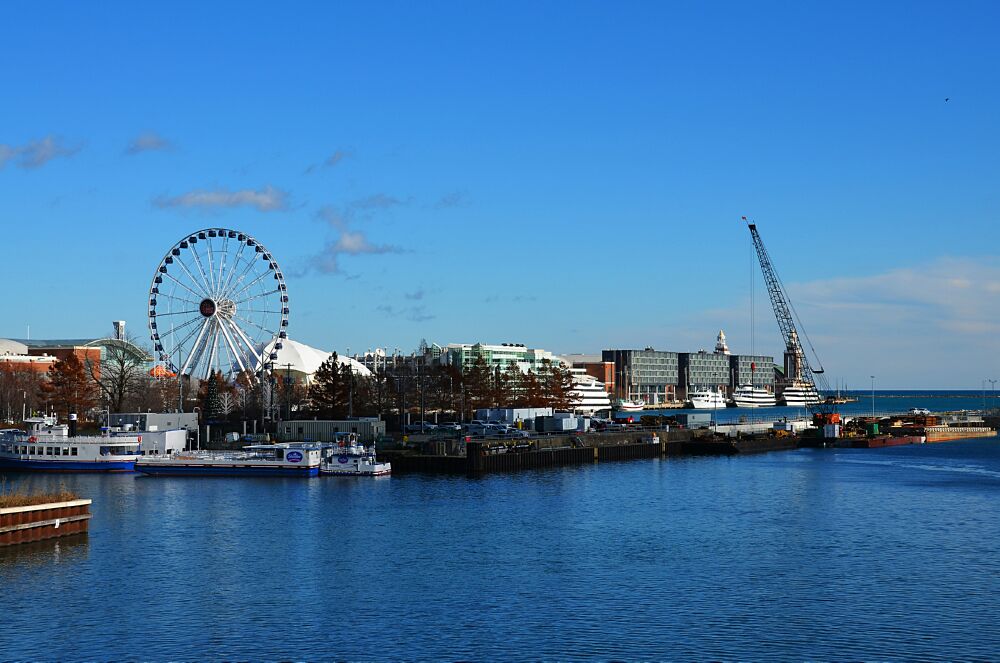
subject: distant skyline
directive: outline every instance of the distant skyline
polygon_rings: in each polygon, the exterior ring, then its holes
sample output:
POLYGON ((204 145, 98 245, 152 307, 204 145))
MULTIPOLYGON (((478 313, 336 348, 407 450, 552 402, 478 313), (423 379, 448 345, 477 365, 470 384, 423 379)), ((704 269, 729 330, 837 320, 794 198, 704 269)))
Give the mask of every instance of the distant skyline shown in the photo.
POLYGON ((721 328, 734 352, 782 355, 782 345, 741 215, 754 219, 831 381, 865 389, 874 373, 878 388, 980 388, 983 378, 1000 378, 1000 195, 1000 83, 997 3, 757 3, 557 2, 527 3, 390 2, 291 6, 173 3, 168 6, 21 4, 4 7, 5 103, 0 111, 0 212, 4 233, 3 283, 9 297, 0 320, 1 337, 74 338, 111 334, 111 320, 125 319, 131 332, 147 341, 145 297, 158 260, 181 237, 207 226, 245 230, 269 247, 288 277, 291 337, 325 350, 412 349, 428 342, 517 342, 559 353, 597 353, 606 348, 711 349, 721 328), (754 334, 750 328, 750 274, 756 281, 754 334))

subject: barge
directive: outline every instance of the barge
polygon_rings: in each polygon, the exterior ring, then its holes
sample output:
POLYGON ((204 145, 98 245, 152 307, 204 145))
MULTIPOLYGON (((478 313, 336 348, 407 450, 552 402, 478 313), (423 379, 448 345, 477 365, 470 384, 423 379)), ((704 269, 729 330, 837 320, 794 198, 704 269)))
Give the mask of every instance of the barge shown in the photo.
POLYGON ((280 476, 309 477, 318 475, 322 457, 322 447, 317 445, 295 444, 264 444, 248 446, 238 452, 188 452, 164 456, 144 456, 135 463, 135 471, 152 476, 257 476, 271 477, 280 476))
POLYGON ((927 440, 925 436, 911 435, 900 436, 884 435, 862 438, 844 438, 851 448, 878 448, 916 444, 924 444, 927 440))

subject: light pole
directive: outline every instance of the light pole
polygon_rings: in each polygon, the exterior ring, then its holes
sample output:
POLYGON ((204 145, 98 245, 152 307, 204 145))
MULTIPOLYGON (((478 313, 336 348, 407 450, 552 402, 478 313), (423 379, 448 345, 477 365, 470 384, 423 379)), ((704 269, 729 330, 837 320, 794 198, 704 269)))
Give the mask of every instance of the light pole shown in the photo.
POLYGON ((995 386, 998 380, 996 379, 987 379, 987 381, 991 383, 991 398, 990 400, 992 405, 991 409, 995 409, 996 407, 995 390, 995 386))
POLYGON ((871 393, 872 413, 872 418, 875 419, 875 376, 873 375, 869 377, 871 377, 872 383, 871 393))

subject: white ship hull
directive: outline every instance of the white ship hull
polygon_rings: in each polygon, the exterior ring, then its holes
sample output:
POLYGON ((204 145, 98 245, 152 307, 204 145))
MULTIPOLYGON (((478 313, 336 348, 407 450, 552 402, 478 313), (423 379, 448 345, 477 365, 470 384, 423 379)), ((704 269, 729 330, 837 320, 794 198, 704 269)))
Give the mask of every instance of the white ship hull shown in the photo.
POLYGON ((747 386, 737 387, 733 396, 733 401, 736 407, 747 408, 772 407, 776 405, 776 398, 774 394, 762 388, 747 386))
POLYGON ((725 397, 722 393, 715 391, 697 391, 690 394, 688 403, 692 409, 715 409, 724 408, 727 406, 725 397))
POLYGON ((821 402, 821 398, 813 385, 809 384, 787 386, 782 393, 782 401, 785 406, 796 407, 803 407, 816 404, 821 402))

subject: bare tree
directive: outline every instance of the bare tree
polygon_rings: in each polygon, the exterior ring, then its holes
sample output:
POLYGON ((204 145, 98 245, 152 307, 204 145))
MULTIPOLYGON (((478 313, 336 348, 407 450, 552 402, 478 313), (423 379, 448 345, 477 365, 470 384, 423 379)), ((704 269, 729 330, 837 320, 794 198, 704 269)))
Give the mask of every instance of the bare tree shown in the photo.
POLYGON ((109 338, 104 344, 103 359, 98 363, 87 360, 88 372, 100 391, 101 396, 112 412, 122 412, 128 400, 149 388, 146 366, 149 358, 145 350, 141 348, 131 336, 127 336, 123 339, 109 338))

